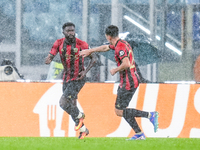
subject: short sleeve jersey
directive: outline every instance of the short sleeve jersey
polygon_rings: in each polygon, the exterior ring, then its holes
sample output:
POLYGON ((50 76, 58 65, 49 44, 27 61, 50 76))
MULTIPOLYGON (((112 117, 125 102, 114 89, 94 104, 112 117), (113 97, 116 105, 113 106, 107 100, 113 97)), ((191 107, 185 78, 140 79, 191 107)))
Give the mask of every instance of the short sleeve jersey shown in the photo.
POLYGON ((115 59, 117 63, 117 66, 120 66, 122 62, 122 60, 126 57, 128 57, 129 60, 131 65, 127 70, 120 71, 120 85, 118 85, 122 88, 123 87, 127 89, 128 90, 133 90, 133 89, 138 87, 139 83, 139 76, 137 75, 137 71, 136 71, 134 58, 133 51, 130 45, 126 41, 119 39, 116 44, 115 46, 111 45, 109 45, 110 49, 116 50, 115 51, 115 59))
POLYGON ((83 57, 79 55, 79 51, 83 50, 84 49, 88 49, 89 47, 89 45, 85 42, 77 38, 76 39, 74 44, 70 45, 66 45, 66 50, 64 47, 65 38, 60 39, 56 40, 52 47, 50 51, 50 55, 51 54, 55 56, 58 52, 60 55, 60 57, 64 68, 64 72, 63 77, 64 82, 67 82, 72 80, 76 80, 78 77, 80 72, 84 70, 85 70, 84 65, 84 59, 83 57))

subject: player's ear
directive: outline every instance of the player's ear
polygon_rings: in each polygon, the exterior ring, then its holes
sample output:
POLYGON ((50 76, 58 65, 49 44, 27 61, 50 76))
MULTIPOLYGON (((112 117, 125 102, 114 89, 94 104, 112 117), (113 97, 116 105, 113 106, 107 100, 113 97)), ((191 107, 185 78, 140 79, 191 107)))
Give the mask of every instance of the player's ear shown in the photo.
POLYGON ((113 38, 109 35, 107 35, 107 38, 110 40, 113 38))

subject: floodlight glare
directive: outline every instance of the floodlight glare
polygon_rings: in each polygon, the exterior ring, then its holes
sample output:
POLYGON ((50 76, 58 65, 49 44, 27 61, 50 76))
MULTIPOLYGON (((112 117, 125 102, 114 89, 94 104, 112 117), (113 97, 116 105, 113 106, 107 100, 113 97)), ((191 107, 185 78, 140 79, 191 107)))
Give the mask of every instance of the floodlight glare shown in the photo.
MULTIPOLYGON (((126 15, 124 15, 124 18, 139 28, 145 32, 150 35, 151 32, 149 32, 151 31, 141 25, 137 22, 135 21, 131 18, 126 15)), ((167 47, 178 54, 179 55, 183 54, 182 53, 182 52, 170 44, 171 43, 166 42, 165 45, 167 47)), ((156 39, 160 41, 162 39, 157 35, 156 34, 156 39)))

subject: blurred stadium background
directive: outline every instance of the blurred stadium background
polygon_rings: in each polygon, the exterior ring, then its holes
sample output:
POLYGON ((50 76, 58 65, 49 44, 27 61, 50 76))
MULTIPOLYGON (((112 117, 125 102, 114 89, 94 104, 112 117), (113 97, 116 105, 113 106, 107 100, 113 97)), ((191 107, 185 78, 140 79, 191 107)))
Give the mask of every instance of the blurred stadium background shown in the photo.
MULTIPOLYGON (((106 42, 104 31, 105 27, 111 24, 117 25, 120 30, 120 36, 130 42, 134 47, 135 59, 139 66, 144 77, 153 82, 178 81, 194 81, 193 67, 196 59, 200 53, 200 0, 100 0, 19 0, 0 0, 0 63, 5 59, 13 60, 19 72, 24 75, 24 79, 37 80, 46 80, 47 78, 50 66, 44 64, 44 60, 56 39, 63 37, 62 32, 62 25, 66 22, 70 21, 76 24, 76 29, 77 37, 88 42, 91 47, 98 46, 106 42)), ((118 81, 118 75, 110 76, 109 71, 115 64, 112 58, 112 53, 99 54, 99 63, 92 69, 88 75, 88 81, 93 82, 118 81)), ((60 61, 57 57, 55 61, 60 61)))

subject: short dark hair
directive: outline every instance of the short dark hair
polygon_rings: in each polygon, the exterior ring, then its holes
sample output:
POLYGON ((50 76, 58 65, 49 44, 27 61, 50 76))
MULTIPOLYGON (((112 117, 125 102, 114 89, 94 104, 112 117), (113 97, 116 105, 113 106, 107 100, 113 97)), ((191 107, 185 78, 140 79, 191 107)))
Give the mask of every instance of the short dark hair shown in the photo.
POLYGON ((69 26, 73 26, 75 29, 75 24, 71 22, 69 22, 65 23, 62 27, 63 31, 65 28, 65 27, 69 26))
POLYGON ((113 25, 111 25, 107 27, 105 31, 105 34, 110 36, 113 37, 117 37, 118 35, 119 30, 117 26, 113 25))

